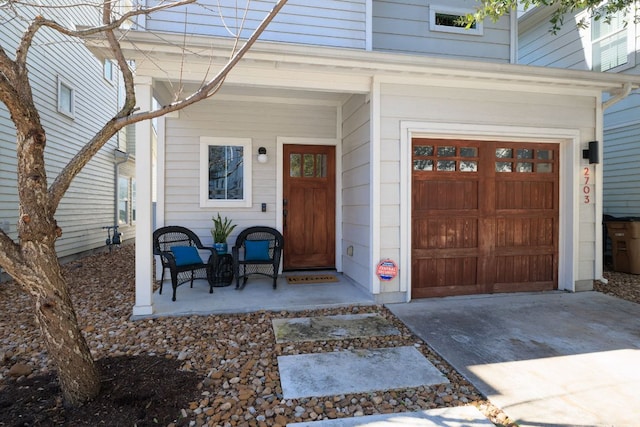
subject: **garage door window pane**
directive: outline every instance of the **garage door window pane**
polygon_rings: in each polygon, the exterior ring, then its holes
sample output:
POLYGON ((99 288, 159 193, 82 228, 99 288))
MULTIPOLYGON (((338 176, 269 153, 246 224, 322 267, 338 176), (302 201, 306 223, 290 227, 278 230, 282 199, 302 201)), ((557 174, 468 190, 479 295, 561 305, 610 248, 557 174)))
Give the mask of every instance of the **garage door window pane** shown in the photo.
POLYGON ((433 160, 414 160, 413 164, 415 172, 416 171, 433 171, 433 160))
POLYGON ((512 163, 510 162, 496 162, 496 172, 512 172, 512 163))
POLYGON ((538 163, 536 167, 538 173, 552 173, 553 171, 553 165, 550 163, 538 163))
POLYGON ((444 146, 442 147, 438 147, 438 152, 437 156, 440 157, 454 157, 456 154, 456 148, 453 146, 444 146))
POLYGON ((414 149, 414 155, 417 156, 433 156, 434 150, 433 146, 415 146, 414 149))
POLYGON ((517 158, 520 159, 532 159, 533 157, 533 150, 529 149, 518 149, 517 152, 517 158))
POLYGON ((512 158, 513 154, 513 153, 512 149, 508 148, 497 148, 496 151, 496 158, 512 158))
POLYGON ((543 160, 552 160, 553 158, 553 151, 549 150, 537 150, 537 158, 543 160))
POLYGON ((531 163, 524 163, 520 162, 518 163, 517 164, 517 172, 527 173, 528 172, 533 172, 533 164, 531 163))
POLYGON ((462 147, 460 150, 460 156, 463 157, 478 157, 478 149, 475 147, 462 147))
POLYGON ((477 162, 475 161, 461 161, 460 164, 460 171, 465 172, 477 172, 478 170, 477 162))
POLYGON ((454 160, 441 160, 437 162, 437 170, 440 171, 455 171, 455 167, 456 163, 454 160))

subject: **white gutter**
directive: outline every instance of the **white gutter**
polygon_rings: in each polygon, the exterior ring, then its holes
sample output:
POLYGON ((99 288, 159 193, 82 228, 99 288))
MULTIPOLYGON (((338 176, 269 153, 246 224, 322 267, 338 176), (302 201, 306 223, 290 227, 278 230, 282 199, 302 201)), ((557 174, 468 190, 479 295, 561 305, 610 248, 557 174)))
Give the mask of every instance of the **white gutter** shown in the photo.
POLYGON ((602 109, 604 110, 625 98, 629 95, 633 88, 633 86, 630 82, 626 82, 618 93, 606 101, 602 103, 602 109))

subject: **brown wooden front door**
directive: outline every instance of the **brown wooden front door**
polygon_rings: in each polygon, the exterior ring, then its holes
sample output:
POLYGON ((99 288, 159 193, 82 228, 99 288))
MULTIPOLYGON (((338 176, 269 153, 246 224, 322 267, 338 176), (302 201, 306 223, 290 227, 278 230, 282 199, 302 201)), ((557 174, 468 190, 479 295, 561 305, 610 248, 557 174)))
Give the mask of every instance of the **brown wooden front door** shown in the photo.
POLYGON ((284 157, 283 172, 283 235, 285 239, 283 266, 285 270, 335 268, 335 146, 297 145, 284 145, 283 150, 284 157))
POLYGON ((483 293, 550 290, 557 288, 559 203, 559 145, 547 144, 444 140, 413 138, 412 145, 412 298, 483 293))

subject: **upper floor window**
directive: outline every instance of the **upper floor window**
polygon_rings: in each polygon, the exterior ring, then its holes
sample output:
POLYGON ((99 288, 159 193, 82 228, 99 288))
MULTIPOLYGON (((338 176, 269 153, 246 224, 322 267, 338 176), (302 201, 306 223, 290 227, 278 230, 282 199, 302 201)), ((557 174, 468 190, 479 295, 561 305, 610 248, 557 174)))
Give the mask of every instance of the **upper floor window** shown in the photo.
POLYGON ((468 29, 463 22, 467 14, 474 12, 471 10, 467 10, 452 8, 444 6, 436 6, 432 5, 429 9, 430 13, 430 20, 429 25, 431 31, 436 31, 472 35, 483 35, 483 27, 481 22, 474 22, 468 29))
POLYGON ((251 207, 251 139, 245 138, 223 138, 201 137, 200 156, 200 207, 251 207))
POLYGON ((619 11, 611 16, 609 20, 602 19, 596 20, 592 18, 591 23, 592 61, 592 69, 595 71, 606 71, 627 64, 628 60, 628 27, 625 20, 625 11, 619 11))
POLYGON ((62 79, 63 78, 58 77, 57 98, 57 108, 59 112, 73 118, 75 110, 75 91, 72 86, 62 79))
POLYGON ((103 63, 103 75, 106 80, 110 82, 113 82, 115 77, 114 66, 113 62, 111 60, 105 59, 103 63))

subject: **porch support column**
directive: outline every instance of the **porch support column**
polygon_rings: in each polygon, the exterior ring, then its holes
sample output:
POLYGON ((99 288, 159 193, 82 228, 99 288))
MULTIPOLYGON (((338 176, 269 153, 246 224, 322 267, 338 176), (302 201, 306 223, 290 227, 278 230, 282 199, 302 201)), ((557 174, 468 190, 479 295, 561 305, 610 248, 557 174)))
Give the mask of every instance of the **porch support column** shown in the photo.
MULTIPOLYGON (((152 203, 152 125, 150 119, 136 123, 135 127, 136 153, 136 242, 135 275, 136 284, 135 304, 133 308, 133 316, 140 316, 153 314, 153 273, 152 226, 153 222, 152 203)), ((147 76, 135 76, 135 87, 137 106, 140 111, 150 111, 152 107, 152 78, 147 76)))

